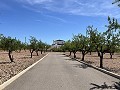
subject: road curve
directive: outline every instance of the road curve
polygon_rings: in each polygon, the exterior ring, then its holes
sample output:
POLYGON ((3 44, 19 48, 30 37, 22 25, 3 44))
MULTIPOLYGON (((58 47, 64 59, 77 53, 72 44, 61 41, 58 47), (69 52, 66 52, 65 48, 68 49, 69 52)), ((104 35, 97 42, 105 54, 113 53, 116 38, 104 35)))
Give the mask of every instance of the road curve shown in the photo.
MULTIPOLYGON (((69 59, 71 58, 66 57, 60 53, 50 53, 49 55, 36 65, 20 77, 4 89, 5 90, 97 90, 101 89, 100 90, 104 89, 111 90, 115 88, 113 84, 117 83, 115 82, 120 82, 120 80, 119 80, 115 78, 98 71, 92 68, 88 67, 87 66, 76 61, 69 59)), ((116 90, 118 90, 117 88, 116 90)))

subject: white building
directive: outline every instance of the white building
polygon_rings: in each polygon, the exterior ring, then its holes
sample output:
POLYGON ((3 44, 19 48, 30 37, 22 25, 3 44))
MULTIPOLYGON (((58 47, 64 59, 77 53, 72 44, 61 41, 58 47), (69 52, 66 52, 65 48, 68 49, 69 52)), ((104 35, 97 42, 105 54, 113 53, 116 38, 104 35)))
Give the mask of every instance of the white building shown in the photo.
POLYGON ((58 48, 63 45, 64 45, 65 41, 63 40, 53 40, 52 48, 53 47, 54 48, 58 48))

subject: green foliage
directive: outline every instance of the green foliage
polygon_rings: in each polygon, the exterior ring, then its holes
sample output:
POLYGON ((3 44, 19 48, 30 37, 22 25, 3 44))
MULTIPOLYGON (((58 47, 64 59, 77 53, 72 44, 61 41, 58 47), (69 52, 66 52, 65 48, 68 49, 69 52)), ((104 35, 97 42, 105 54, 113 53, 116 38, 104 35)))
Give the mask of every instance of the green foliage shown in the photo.
POLYGON ((48 50, 47 49, 49 46, 45 43, 44 43, 40 40, 38 40, 34 37, 31 36, 29 40, 30 40, 30 44, 28 46, 29 49, 31 54, 31 59, 32 57, 32 53, 35 51, 37 54, 38 57, 38 52, 41 51, 41 55, 44 49, 44 52, 48 50))
POLYGON ((12 51, 10 52, 17 50, 20 44, 19 43, 18 45, 19 41, 15 39, 13 39, 10 37, 3 37, 1 40, 1 47, 2 49, 8 51, 12 51))
POLYGON ((61 48, 65 51, 71 51, 71 41, 69 39, 68 42, 67 40, 61 48))
POLYGON ((41 50, 45 49, 44 48, 44 44, 40 39, 36 44, 36 49, 41 50))
POLYGON ((115 1, 111 4, 117 4, 120 8, 120 0, 113 0, 115 1))
POLYGON ((40 40, 38 40, 34 37, 31 36, 29 40, 30 40, 30 43, 29 44, 25 43, 22 43, 19 39, 18 41, 15 37, 15 39, 10 37, 6 37, 2 34, 0 34, 0 49, 8 52, 9 57, 12 63, 13 61, 13 57, 12 52, 15 51, 20 51, 24 49, 24 50, 29 49, 29 50, 31 54, 31 59, 32 57, 32 55, 34 51, 37 53, 38 56, 38 51, 41 51, 41 55, 43 50, 44 50, 48 51, 47 50, 50 46, 48 44, 44 43, 40 40))
POLYGON ((13 61, 13 56, 11 56, 12 52, 18 50, 21 44, 22 43, 18 40, 14 39, 10 37, 6 37, 2 35, 2 37, 0 39, 0 45, 1 49, 9 52, 8 54, 11 61, 12 63, 13 61))
POLYGON ((82 52, 82 59, 84 62, 84 57, 90 50, 91 45, 90 44, 90 39, 87 37, 81 34, 78 34, 76 37, 76 41, 77 41, 79 45, 78 46, 78 51, 82 52))
POLYGON ((34 37, 30 36, 30 40, 29 38, 30 42, 29 49, 33 51, 35 51, 37 47, 38 40, 34 37))

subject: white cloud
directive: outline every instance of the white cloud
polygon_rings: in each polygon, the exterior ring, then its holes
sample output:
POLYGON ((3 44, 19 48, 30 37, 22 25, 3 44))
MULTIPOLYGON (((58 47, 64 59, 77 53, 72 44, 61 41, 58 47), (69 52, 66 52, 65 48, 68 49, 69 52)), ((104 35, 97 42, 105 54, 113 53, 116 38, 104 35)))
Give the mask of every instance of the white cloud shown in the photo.
POLYGON ((54 16, 48 15, 44 15, 44 16, 55 19, 62 22, 66 23, 67 21, 61 18, 54 16))
POLYGON ((120 8, 118 7, 116 6, 118 5, 112 5, 113 0, 23 0, 21 1, 28 4, 26 5, 30 4, 32 8, 36 8, 37 11, 40 11, 41 9, 42 7, 42 9, 54 12, 60 13, 64 13, 76 15, 92 16, 110 16, 120 18, 120 8))
POLYGON ((52 0, 17 0, 17 1, 30 4, 32 5, 39 4, 43 4, 52 2, 52 0))

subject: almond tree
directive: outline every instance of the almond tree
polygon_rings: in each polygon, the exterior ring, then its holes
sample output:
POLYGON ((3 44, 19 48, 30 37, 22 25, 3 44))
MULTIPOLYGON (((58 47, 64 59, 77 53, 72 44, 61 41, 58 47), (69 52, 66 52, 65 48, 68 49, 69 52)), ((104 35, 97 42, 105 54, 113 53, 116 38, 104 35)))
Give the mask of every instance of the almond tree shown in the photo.
POLYGON ((11 62, 15 62, 12 60, 14 59, 12 53, 14 51, 18 50, 18 48, 20 44, 21 43, 18 44, 19 41, 15 39, 10 38, 12 37, 7 37, 3 36, 1 39, 1 46, 2 50, 8 51, 8 55, 11 62))
POLYGON ((72 52, 71 47, 71 41, 69 39, 68 42, 67 40, 61 48, 65 51, 69 51, 69 55, 70 57, 72 52))
POLYGON ((93 26, 88 26, 86 32, 88 38, 89 36, 90 41, 89 39, 90 45, 90 49, 91 47, 90 51, 95 51, 99 54, 97 55, 100 56, 98 49, 97 49, 99 45, 100 44, 96 42, 100 39, 96 36, 97 34, 98 33, 99 33, 97 29, 98 28, 94 29, 93 26), (94 47, 94 44, 96 44, 96 47, 94 47))
POLYGON ((93 29, 89 31, 88 30, 88 34, 90 37, 90 41, 92 42, 92 46, 95 47, 96 52, 97 51, 100 58, 100 68, 103 68, 103 57, 106 51, 106 45, 105 34, 103 33, 99 33, 96 28, 95 30, 93 29))
POLYGON ((81 34, 78 34, 76 37, 77 40, 79 44, 78 46, 79 46, 78 50, 82 53, 82 59, 80 60, 84 61, 84 58, 86 54, 90 51, 90 39, 87 37, 81 34))
POLYGON ((74 56, 75 59, 76 57, 76 53, 79 49, 79 45, 77 36, 75 35, 74 34, 73 39, 71 43, 71 51, 73 52, 74 56))
POLYGON ((48 49, 52 46, 46 43, 45 44, 45 50, 47 53, 48 49))
POLYGON ((45 45, 40 39, 37 43, 37 45, 36 52, 38 56, 38 51, 41 51, 41 55, 44 49, 45 45))
POLYGON ((114 53, 114 51, 115 53, 120 45, 120 26, 117 21, 118 20, 113 18, 112 20, 109 16, 108 19, 108 21, 109 25, 106 25, 107 29, 106 33, 105 31, 106 39, 107 48, 106 52, 110 53, 110 57, 112 60, 112 56, 114 53))
POLYGON ((30 44, 28 46, 29 50, 31 54, 31 59, 32 57, 32 55, 35 50, 36 50, 37 46, 37 44, 38 40, 34 37, 31 36, 29 40, 30 40, 30 44))

